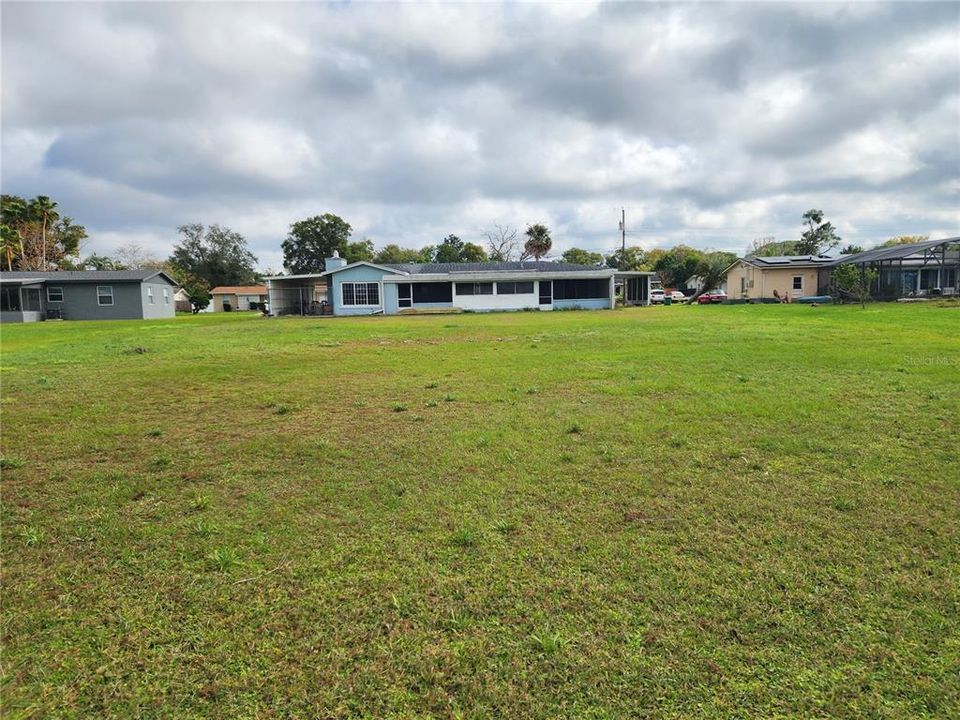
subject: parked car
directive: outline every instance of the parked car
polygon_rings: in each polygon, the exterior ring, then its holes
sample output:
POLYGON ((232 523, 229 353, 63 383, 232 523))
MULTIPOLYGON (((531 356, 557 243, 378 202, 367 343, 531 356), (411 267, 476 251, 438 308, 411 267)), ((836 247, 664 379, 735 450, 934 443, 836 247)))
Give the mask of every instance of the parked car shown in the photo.
POLYGON ((650 293, 650 304, 663 304, 665 295, 663 289, 652 289, 650 293))
POLYGON ((670 293, 671 301, 675 303, 685 302, 688 298, 680 290, 675 290, 670 293))
POLYGON ((723 303, 727 298, 726 294, 723 290, 716 289, 703 292, 698 299, 698 303, 700 304, 723 303))

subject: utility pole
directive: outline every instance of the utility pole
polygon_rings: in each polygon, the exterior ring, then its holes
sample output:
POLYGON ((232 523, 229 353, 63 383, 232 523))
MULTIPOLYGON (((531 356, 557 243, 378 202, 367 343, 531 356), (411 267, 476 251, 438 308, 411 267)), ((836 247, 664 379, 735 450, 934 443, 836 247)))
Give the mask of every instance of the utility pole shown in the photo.
POLYGON ((626 233, 625 224, 625 209, 621 207, 621 219, 620 223, 621 239, 621 248, 623 253, 625 253, 625 237, 626 233))

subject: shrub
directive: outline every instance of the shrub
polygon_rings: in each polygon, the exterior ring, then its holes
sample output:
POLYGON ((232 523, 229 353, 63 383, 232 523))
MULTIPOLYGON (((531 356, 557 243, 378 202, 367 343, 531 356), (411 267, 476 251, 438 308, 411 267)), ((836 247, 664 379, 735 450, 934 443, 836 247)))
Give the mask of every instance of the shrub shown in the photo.
POLYGON ((861 269, 853 264, 841 264, 834 269, 833 278, 835 284, 839 290, 853 297, 865 308, 865 303, 870 297, 870 288, 878 275, 876 270, 872 268, 861 269))

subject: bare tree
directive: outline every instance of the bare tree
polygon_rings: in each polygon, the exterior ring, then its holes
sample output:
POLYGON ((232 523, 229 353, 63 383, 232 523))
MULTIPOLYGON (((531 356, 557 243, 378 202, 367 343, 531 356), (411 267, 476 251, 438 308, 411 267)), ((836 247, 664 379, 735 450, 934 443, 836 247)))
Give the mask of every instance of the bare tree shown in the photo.
POLYGON ((128 269, 154 268, 163 264, 163 261, 148 255, 142 246, 134 242, 132 242, 117 249, 114 254, 113 258, 118 265, 128 269))
POLYGON ((507 225, 495 224, 493 228, 488 230, 484 233, 488 243, 488 254, 491 261, 507 262, 512 260, 516 252, 518 243, 517 236, 517 230, 507 225))
POLYGON ((748 245, 746 249, 746 255, 751 256, 755 256, 762 252, 766 248, 776 242, 776 237, 771 235, 756 238, 750 243, 748 245))

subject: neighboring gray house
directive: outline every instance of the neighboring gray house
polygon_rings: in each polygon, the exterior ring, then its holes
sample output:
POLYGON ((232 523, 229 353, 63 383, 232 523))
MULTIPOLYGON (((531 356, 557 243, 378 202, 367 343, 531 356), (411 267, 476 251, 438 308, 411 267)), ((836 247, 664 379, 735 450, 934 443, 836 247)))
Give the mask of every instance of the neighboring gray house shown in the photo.
POLYGON ((0 272, 0 322, 33 322, 48 319, 88 320, 173 318, 175 314, 174 296, 178 286, 175 280, 163 271, 145 269, 117 271, 70 271, 38 272, 28 271, 0 272))
POLYGON ((275 314, 318 314, 303 309, 322 304, 334 315, 400 314, 445 308, 479 312, 512 310, 607 309, 614 307, 616 286, 622 283, 626 305, 648 305, 651 272, 623 272, 606 268, 545 261, 464 263, 382 264, 368 262, 347 263, 340 257, 326 259, 326 271, 322 273, 267 278, 271 311, 275 314))

